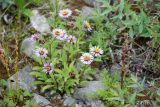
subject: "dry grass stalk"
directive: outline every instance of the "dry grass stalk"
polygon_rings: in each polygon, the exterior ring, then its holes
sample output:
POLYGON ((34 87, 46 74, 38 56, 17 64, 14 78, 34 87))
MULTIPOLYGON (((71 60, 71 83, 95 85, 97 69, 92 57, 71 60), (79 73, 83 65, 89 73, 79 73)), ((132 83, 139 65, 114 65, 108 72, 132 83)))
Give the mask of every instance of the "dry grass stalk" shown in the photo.
MULTIPOLYGON (((0 60, 5 68, 7 73, 8 77, 10 77, 10 73, 9 62, 4 53, 4 51, 1 44, 0 45, 0 60)), ((12 86, 11 82, 10 81, 10 86, 12 86)))
POLYGON ((128 51, 128 45, 129 43, 128 38, 128 34, 125 33, 124 36, 124 41, 125 39, 124 44, 122 50, 122 59, 121 57, 122 62, 121 73, 121 88, 123 88, 124 84, 125 77, 126 71, 126 59, 128 51))
POLYGON ((18 35, 16 35, 15 38, 15 48, 16 52, 15 63, 14 68, 16 75, 16 86, 17 90, 19 86, 18 83, 18 73, 17 73, 19 68, 18 67, 19 52, 19 49, 18 44, 19 46, 18 40, 19 42, 18 37, 18 35))

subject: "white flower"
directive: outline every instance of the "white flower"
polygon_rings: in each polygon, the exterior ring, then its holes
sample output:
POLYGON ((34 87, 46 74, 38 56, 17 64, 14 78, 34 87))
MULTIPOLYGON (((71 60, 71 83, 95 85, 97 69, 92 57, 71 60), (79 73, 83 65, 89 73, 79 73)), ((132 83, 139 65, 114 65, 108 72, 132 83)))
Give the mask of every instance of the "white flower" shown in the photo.
POLYGON ((66 34, 62 35, 58 38, 58 39, 62 41, 66 39, 67 39, 68 35, 66 34))
POLYGON ((67 9, 60 10, 59 12, 59 16, 63 18, 69 18, 67 17, 71 16, 72 12, 71 10, 67 8, 67 9))
POLYGON ((90 50, 91 54, 95 56, 101 56, 103 54, 103 50, 101 48, 94 46, 96 47, 91 47, 90 50))
POLYGON ((45 63, 43 67, 43 71, 46 73, 50 73, 48 74, 52 73, 53 69, 53 65, 50 63, 45 63))
POLYGON ((31 35, 31 40, 33 41, 37 41, 39 38, 40 37, 39 34, 35 34, 31 35))
POLYGON ((53 36, 56 38, 61 40, 65 35, 66 31, 61 29, 54 29, 53 32, 53 36))
POLYGON ((84 23, 83 24, 86 29, 90 32, 92 31, 92 29, 90 23, 88 21, 84 21, 84 23))
POLYGON ((93 56, 89 53, 83 53, 81 57, 80 58, 81 62, 85 64, 91 64, 93 61, 93 56))
POLYGON ((68 35, 67 41, 71 43, 75 43, 77 39, 75 39, 77 38, 71 35, 69 37, 68 35))
POLYGON ((35 51, 35 55, 37 55, 39 57, 47 57, 48 51, 44 48, 40 48, 38 47, 35 51))

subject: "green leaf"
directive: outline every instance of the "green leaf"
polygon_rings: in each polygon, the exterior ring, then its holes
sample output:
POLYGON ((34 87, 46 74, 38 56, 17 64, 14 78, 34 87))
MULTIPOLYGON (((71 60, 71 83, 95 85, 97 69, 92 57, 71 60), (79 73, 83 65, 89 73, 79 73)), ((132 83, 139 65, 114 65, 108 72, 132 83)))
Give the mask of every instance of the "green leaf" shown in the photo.
POLYGON ((129 32, 129 36, 132 37, 134 36, 134 32, 132 28, 130 28, 129 32))
POLYGON ((19 98, 20 101, 23 101, 23 95, 20 95, 19 98))
POLYGON ((53 85, 47 85, 43 87, 42 89, 43 93, 44 91, 53 87, 55 86, 53 85))
POLYGON ((37 77, 42 77, 42 73, 37 71, 38 72, 31 72, 30 75, 33 75, 37 77))
POLYGON ((31 84, 38 85, 47 84, 45 82, 39 81, 35 81, 31 84))
POLYGON ((26 96, 27 96, 31 97, 31 93, 30 92, 26 90, 27 91, 24 91, 23 95, 26 96))
POLYGON ((32 68, 33 71, 37 71, 42 69, 42 67, 38 66, 36 66, 32 68))
POLYGON ((160 87, 157 92, 157 95, 160 96, 160 87))
POLYGON ((129 97, 129 102, 133 104, 135 104, 136 97, 136 93, 135 93, 130 96, 129 97))
POLYGON ((60 69, 55 69, 53 70, 59 73, 63 71, 60 69))
POLYGON ((139 33, 142 33, 143 29, 143 24, 140 24, 139 27, 139 33))
POLYGON ((32 107, 30 105, 31 103, 28 99, 25 103, 25 107, 32 107))
POLYGON ((7 84, 7 80, 6 82, 3 78, 1 81, 0 79, 0 86, 6 86, 7 84))
POLYGON ((53 82, 53 79, 51 78, 48 79, 44 82, 51 83, 53 82))
POLYGON ((49 93, 52 95, 52 94, 56 94, 56 92, 57 91, 53 90, 49 93))
POLYGON ((100 62, 103 61, 99 58, 94 58, 94 61, 100 62))
POLYGON ((15 2, 19 9, 20 9, 24 8, 25 4, 25 0, 15 0, 15 2))
POLYGON ((33 15, 31 10, 29 9, 23 9, 22 13, 27 16, 29 17, 33 15))
POLYGON ((88 82, 89 81, 81 81, 80 83, 80 87, 81 85, 83 87, 84 85, 85 87, 88 82))

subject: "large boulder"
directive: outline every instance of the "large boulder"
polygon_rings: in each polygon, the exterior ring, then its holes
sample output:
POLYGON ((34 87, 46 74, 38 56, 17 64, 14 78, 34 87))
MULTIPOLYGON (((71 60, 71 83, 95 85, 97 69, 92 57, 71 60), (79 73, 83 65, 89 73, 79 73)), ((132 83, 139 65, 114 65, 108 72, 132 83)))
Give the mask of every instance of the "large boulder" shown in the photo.
POLYGON ((35 47, 36 42, 30 39, 31 38, 27 38, 23 40, 21 46, 20 51, 21 49, 21 52, 25 53, 26 56, 31 57, 33 53, 33 50, 35 47))
POLYGON ((97 97, 98 96, 97 91, 99 90, 103 90, 104 88, 103 84, 99 81, 92 81, 88 82, 88 83, 85 87, 77 89, 74 94, 74 98, 79 99, 77 100, 87 101, 91 101, 95 98, 94 97, 90 97, 93 95, 97 97))
POLYGON ((84 6, 83 8, 82 6, 81 15, 86 18, 92 15, 94 9, 90 7, 86 6, 84 6))
POLYGON ((39 106, 44 107, 52 107, 50 101, 49 101, 44 97, 40 95, 36 94, 35 93, 32 99, 32 101, 39 105, 39 106))
POLYGON ((89 102, 88 101, 86 105, 90 107, 105 107, 104 103, 102 101, 98 100, 93 100, 89 102))
POLYGON ((10 82, 12 84, 12 88, 16 89, 17 87, 17 83, 18 83, 18 87, 21 89, 27 90, 31 92, 36 89, 36 86, 32 86, 34 85, 32 84, 35 80, 35 78, 34 77, 30 75, 30 73, 32 70, 30 65, 25 66, 22 70, 21 70, 12 76, 7 80, 7 86, 10 87, 10 82), (18 78, 18 81, 17 80, 18 78))
POLYGON ((45 16, 39 14, 38 10, 32 10, 32 17, 31 15, 30 19, 33 29, 34 27, 36 31, 37 29, 37 31, 42 33, 46 33, 50 32, 50 27, 48 23, 46 18, 45 17, 45 16))

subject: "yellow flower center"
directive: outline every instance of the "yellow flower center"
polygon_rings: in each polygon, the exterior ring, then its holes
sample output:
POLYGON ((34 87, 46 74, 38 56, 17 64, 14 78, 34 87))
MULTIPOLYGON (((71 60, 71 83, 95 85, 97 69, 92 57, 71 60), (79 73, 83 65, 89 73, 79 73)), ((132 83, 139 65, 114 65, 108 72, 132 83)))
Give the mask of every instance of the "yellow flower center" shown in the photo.
POLYGON ((70 41, 73 42, 74 40, 74 38, 70 38, 70 41))
POLYGON ((63 12, 63 15, 67 15, 68 13, 67 9, 66 11, 65 9, 63 12))
POLYGON ((56 35, 60 35, 60 31, 56 31, 55 33, 56 35))
POLYGON ((44 50, 40 50, 39 53, 40 55, 44 55, 45 51, 44 53, 44 50))
POLYGON ((95 53, 99 53, 100 49, 99 48, 95 48, 95 53))
POLYGON ((51 66, 47 66, 44 68, 48 71, 52 70, 51 69, 51 66))
POLYGON ((86 26, 87 28, 91 28, 91 25, 87 22, 86 21, 86 26))
POLYGON ((87 61, 89 61, 91 59, 90 56, 84 56, 84 60, 87 61))

